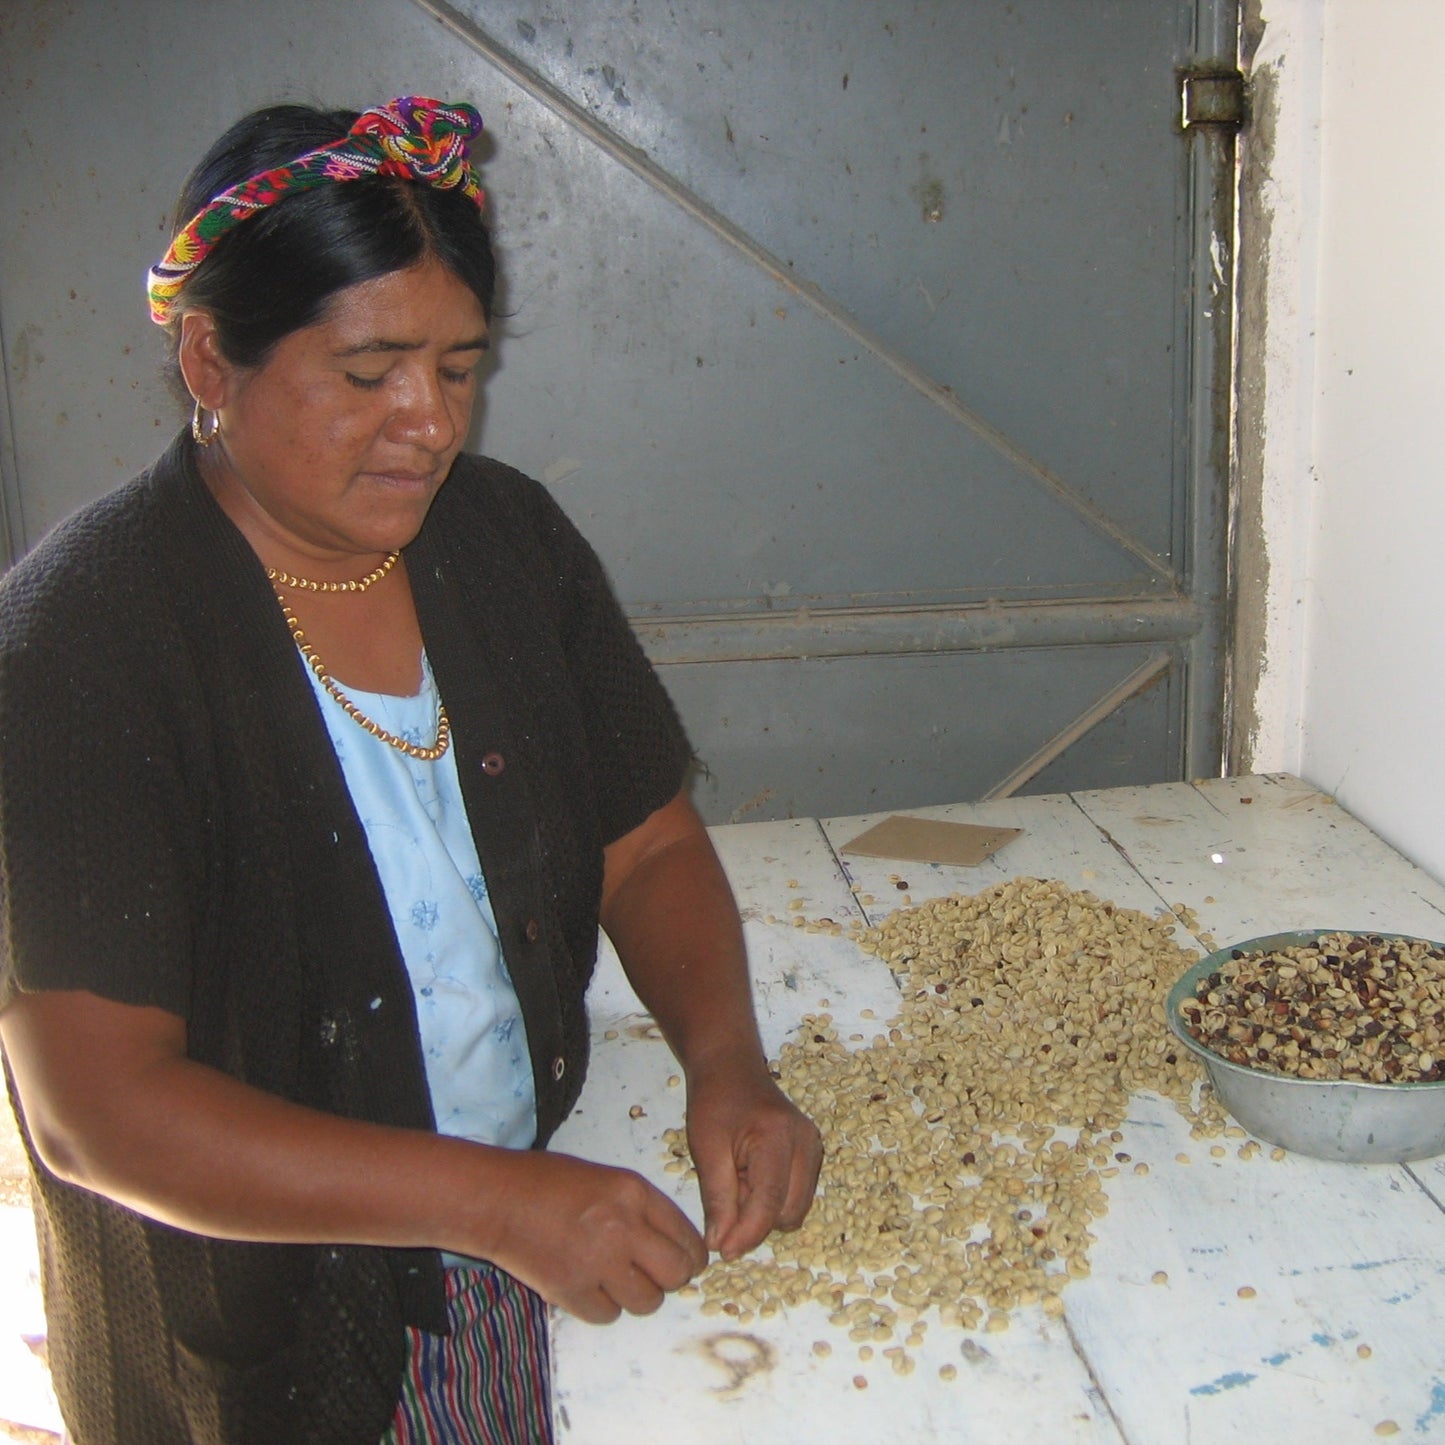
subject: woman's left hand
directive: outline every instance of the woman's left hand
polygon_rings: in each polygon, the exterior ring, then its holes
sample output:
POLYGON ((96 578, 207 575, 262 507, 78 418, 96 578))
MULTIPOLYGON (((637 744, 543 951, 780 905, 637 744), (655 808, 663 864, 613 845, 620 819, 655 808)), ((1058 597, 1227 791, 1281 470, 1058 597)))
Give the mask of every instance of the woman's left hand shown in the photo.
POLYGON ((728 1261, 753 1250, 773 1229, 794 1230, 802 1224, 812 1201, 823 1157, 820 1133, 766 1074, 755 1069, 690 1070, 688 1081, 687 1133, 704 1209, 706 1245, 728 1261))

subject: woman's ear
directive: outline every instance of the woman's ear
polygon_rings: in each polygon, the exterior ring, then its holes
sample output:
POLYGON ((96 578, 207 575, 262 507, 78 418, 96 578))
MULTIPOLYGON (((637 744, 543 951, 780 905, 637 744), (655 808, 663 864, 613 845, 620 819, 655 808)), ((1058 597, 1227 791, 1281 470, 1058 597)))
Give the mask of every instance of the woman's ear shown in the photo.
POLYGON ((219 411, 227 402, 230 381, 235 369, 222 353, 214 317, 206 310, 187 311, 181 318, 181 331, 178 352, 178 363, 188 391, 208 411, 219 411))

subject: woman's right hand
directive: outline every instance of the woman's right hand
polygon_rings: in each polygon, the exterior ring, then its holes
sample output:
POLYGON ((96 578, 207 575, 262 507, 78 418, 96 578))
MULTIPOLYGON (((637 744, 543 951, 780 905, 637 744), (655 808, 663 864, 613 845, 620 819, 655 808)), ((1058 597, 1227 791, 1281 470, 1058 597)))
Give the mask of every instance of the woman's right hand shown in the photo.
POLYGON ((649 1314, 661 1305, 664 1294, 680 1287, 706 1266, 708 1256, 701 1235, 678 1206, 636 1173, 542 1151, 502 1151, 503 1158, 492 1157, 495 1176, 484 1219, 477 1222, 482 1237, 478 1252, 528 1284, 550 1302, 591 1323, 610 1323, 622 1313, 649 1314))

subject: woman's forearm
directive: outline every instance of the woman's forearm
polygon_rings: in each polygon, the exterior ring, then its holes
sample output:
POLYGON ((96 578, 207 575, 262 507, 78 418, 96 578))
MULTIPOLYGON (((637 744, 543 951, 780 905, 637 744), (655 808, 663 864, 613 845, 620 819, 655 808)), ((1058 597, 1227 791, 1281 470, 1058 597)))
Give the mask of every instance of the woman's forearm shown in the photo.
POLYGON ((649 846, 637 846, 635 858, 609 860, 609 886, 601 920, 638 995, 655 1019, 689 1077, 717 1065, 765 1068, 766 1062, 757 1032, 742 927, 732 892, 706 831, 685 800, 677 799, 643 825, 653 833, 649 846))
POLYGON ((63 1179, 181 1228, 218 1237, 286 1242, 341 1242, 474 1248, 484 1240, 485 1220, 448 1206, 448 1201, 500 1187, 498 1152, 429 1134, 351 1120, 288 1102, 185 1057, 183 1021, 161 1011, 121 1005, 83 993, 56 992, 21 996, 6 1009, 0 1027, 33 1139, 46 1167, 63 1179))
POLYGON ((122 1005, 80 991, 22 995, 0 1015, 0 1033, 41 1162, 58 1176, 167 1224, 211 1237, 264 1242, 432 1247, 494 1261, 552 1301, 593 1322, 652 1309, 706 1262, 701 1240, 679 1209, 634 1173, 540 1151, 495 1148, 432 1133, 366 1123, 293 1104, 184 1057, 184 1022, 160 1010, 122 1005))

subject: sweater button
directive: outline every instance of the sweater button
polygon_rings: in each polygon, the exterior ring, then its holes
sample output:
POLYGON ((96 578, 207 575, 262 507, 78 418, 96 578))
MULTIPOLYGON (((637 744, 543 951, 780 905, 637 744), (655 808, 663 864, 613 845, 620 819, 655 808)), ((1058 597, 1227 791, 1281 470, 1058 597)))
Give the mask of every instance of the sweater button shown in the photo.
POLYGON ((551 1068, 552 1077, 555 1082, 560 1082, 564 1075, 566 1066, 564 1057, 558 1056, 553 1060, 551 1068))
POLYGON ((525 926, 524 933, 526 940, 529 944, 536 944, 540 935, 540 929, 536 919, 529 919, 525 926))
POLYGON ((486 754, 482 757, 481 765, 485 773, 494 777, 500 775, 505 769, 506 763, 503 755, 494 751, 486 754))

